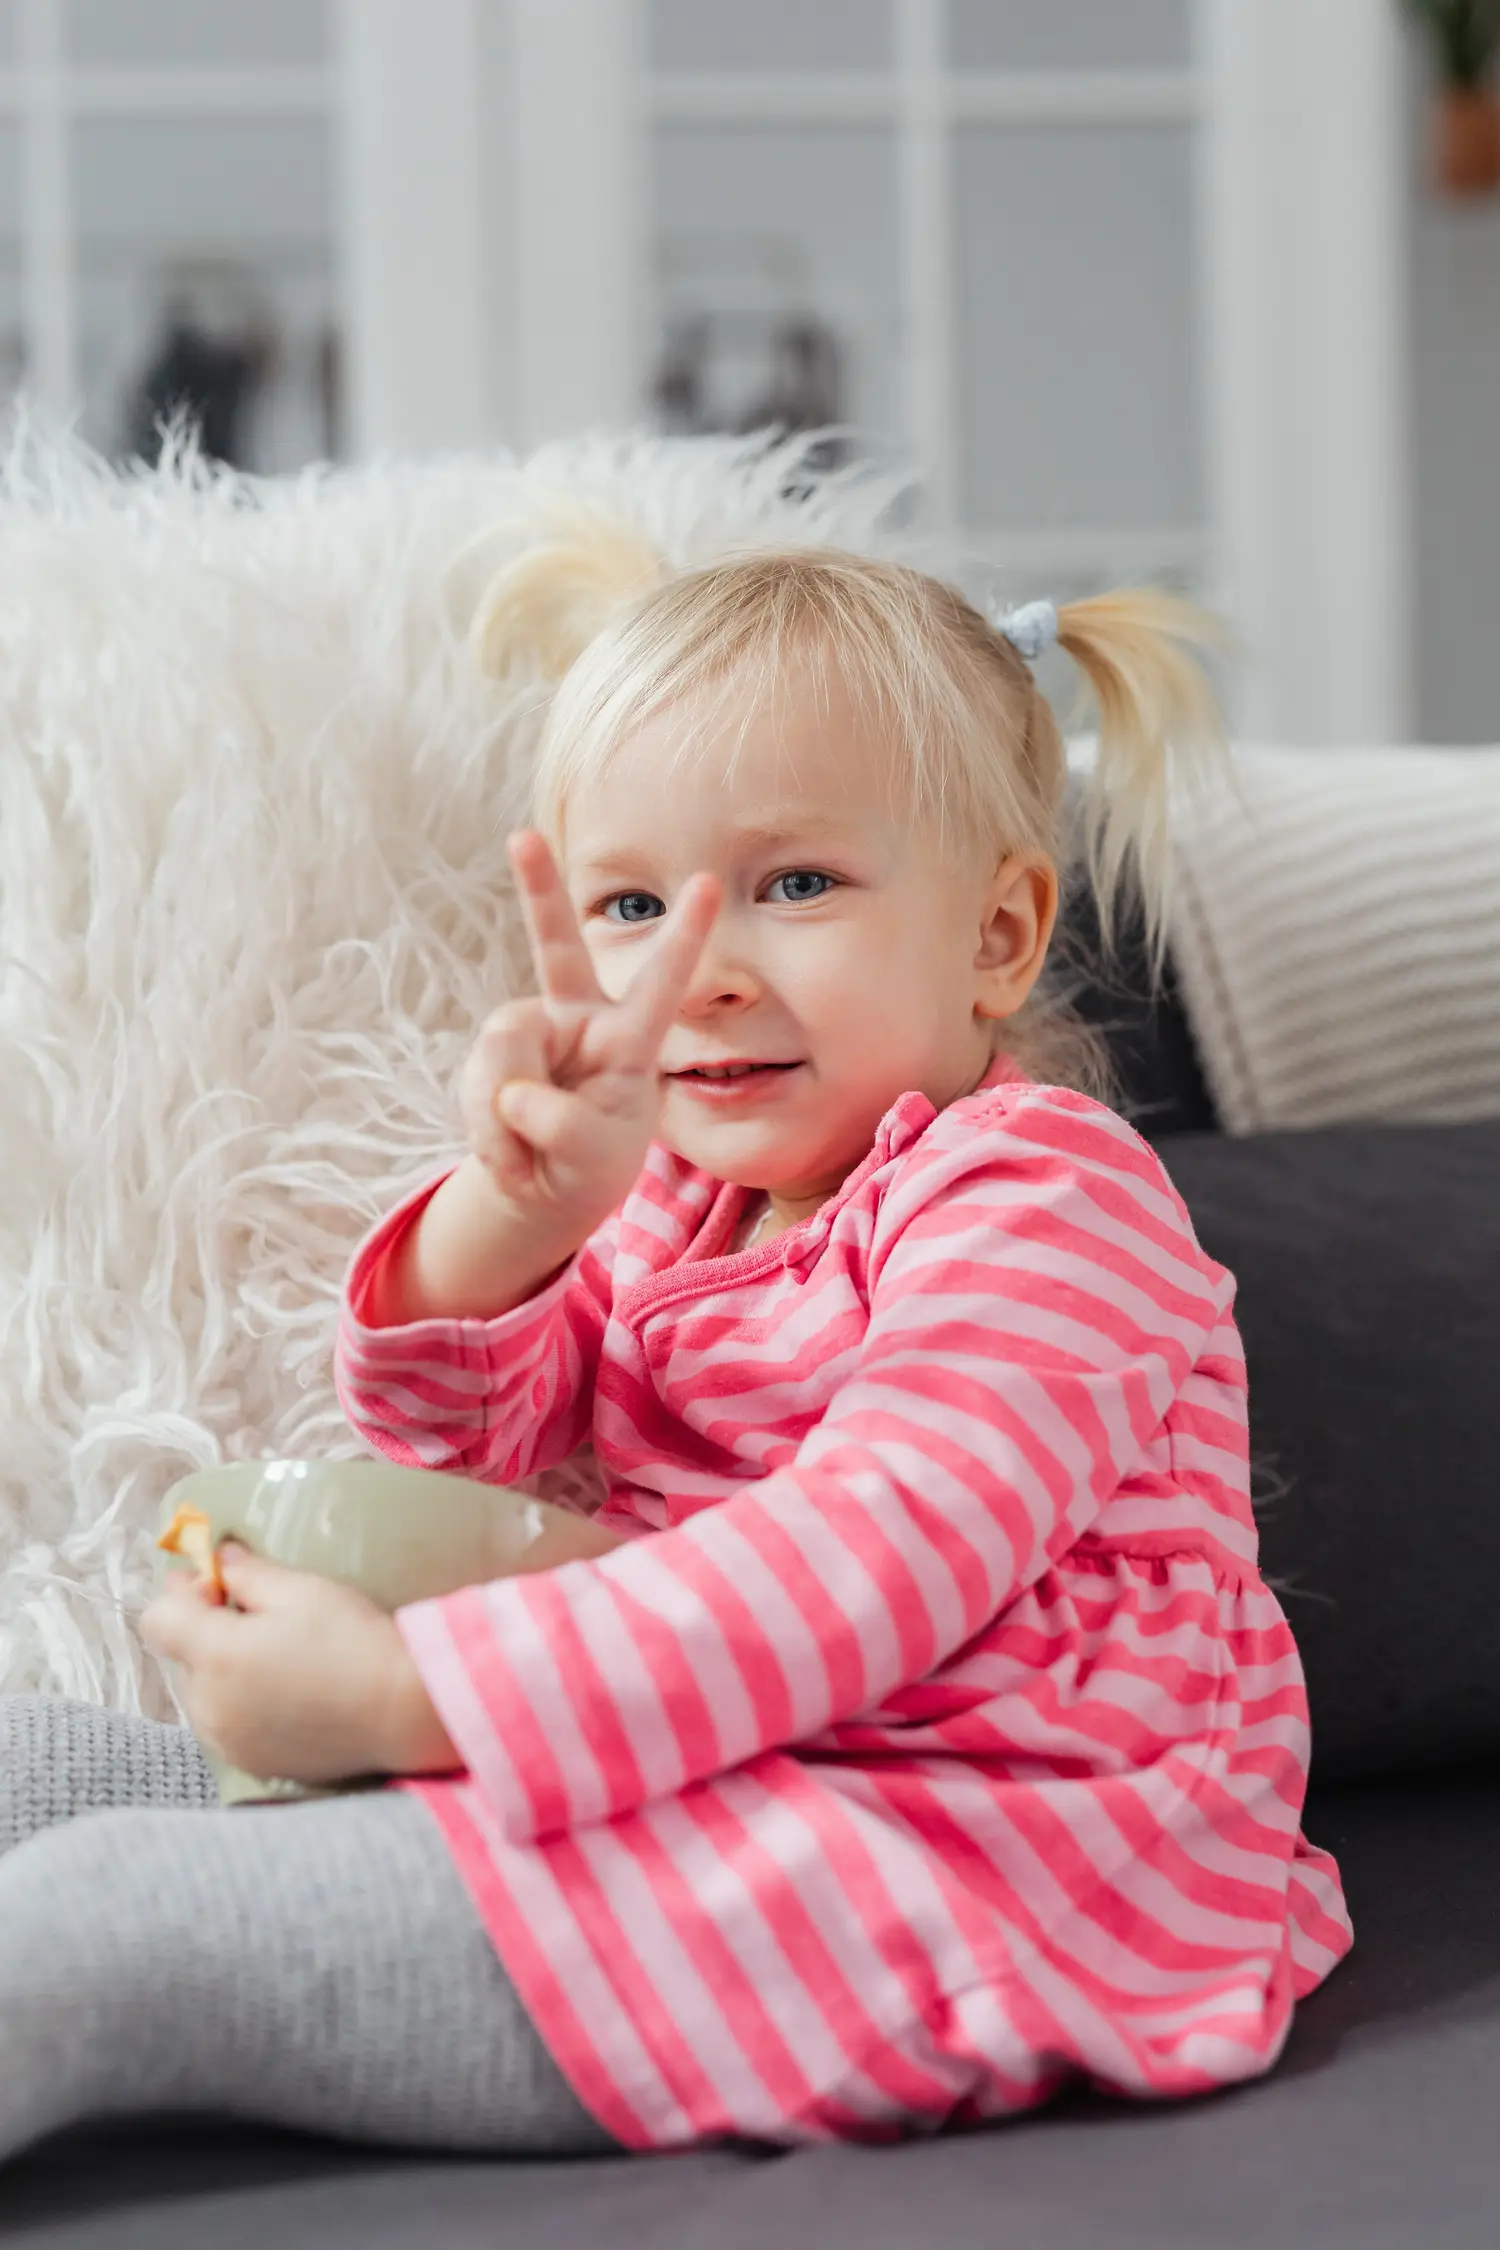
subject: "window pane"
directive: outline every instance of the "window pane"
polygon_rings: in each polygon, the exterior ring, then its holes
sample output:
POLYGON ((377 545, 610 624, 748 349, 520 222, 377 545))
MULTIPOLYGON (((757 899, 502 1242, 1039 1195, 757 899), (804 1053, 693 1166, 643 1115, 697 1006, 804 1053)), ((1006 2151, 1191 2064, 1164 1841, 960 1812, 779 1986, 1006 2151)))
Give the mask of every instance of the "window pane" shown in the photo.
POLYGON ((88 434, 111 451, 151 451, 153 421, 170 402, 186 398, 202 423, 208 449, 239 465, 268 470, 294 467, 334 449, 337 434, 328 135, 318 120, 84 120, 73 131, 74 184, 80 245, 80 340, 88 434))
POLYGON ((881 127, 667 127, 654 136, 654 221, 664 333, 659 341, 656 403, 664 423, 678 429, 756 427, 775 420, 803 427, 835 419, 888 435, 899 423, 899 338, 894 141, 881 127))
POLYGON ((20 273, 20 199, 19 144, 16 126, 9 119, 0 119, 0 418, 4 415, 24 373, 24 346, 20 273))
POLYGON ((741 0, 649 0, 649 49, 652 66, 664 72, 706 70, 879 69, 891 61, 891 0, 757 0, 749 7, 741 0))
POLYGON ((1085 128, 968 126, 957 135, 958 247, 961 413, 967 516, 978 528, 1193 527, 1199 516, 1191 133, 1175 126, 1089 126, 1085 128))
POLYGON ((319 63, 327 57, 329 43, 325 0, 67 0, 67 50, 74 61, 87 66, 256 64, 262 65, 319 63))
POLYGON ((0 117, 0 247, 7 258, 13 259, 19 256, 20 210, 20 163, 19 134, 14 120, 0 117))
POLYGON ((1002 70, 1185 66, 1191 59, 1191 0, 951 0, 951 60, 961 68, 1002 70))

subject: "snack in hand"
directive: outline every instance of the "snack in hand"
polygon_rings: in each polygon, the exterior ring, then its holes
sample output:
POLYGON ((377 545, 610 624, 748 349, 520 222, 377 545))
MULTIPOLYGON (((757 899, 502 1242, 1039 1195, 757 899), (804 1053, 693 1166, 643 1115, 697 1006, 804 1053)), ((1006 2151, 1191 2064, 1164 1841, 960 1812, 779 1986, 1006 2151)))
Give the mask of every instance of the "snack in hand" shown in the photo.
POLYGON ((185 1504, 178 1506, 171 1522, 156 1542, 163 1551, 181 1556, 195 1567, 212 1601, 222 1605, 227 1598, 209 1518, 200 1510, 185 1504))

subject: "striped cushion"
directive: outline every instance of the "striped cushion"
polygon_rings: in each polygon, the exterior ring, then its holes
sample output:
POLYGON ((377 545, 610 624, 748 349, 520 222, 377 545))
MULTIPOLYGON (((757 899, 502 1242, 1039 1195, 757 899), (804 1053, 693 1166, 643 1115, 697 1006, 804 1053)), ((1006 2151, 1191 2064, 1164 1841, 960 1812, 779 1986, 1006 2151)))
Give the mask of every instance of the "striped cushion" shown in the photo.
POLYGON ((1216 1107, 1227 1131, 1238 1132, 1361 1121, 1452 1122, 1500 1116, 1500 749, 1406 749, 1376 750, 1245 749, 1237 757, 1239 789, 1179 807, 1172 953, 1216 1107))

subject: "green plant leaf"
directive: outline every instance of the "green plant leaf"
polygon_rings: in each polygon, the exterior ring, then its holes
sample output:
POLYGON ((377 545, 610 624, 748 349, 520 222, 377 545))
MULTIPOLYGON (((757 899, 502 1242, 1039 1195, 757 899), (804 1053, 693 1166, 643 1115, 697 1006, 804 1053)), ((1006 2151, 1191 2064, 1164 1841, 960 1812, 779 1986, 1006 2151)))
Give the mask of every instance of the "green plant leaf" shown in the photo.
POLYGON ((1500 0, 1405 0, 1408 13, 1427 28, 1435 45, 1441 74, 1451 86, 1473 89, 1484 83, 1500 46, 1500 0))

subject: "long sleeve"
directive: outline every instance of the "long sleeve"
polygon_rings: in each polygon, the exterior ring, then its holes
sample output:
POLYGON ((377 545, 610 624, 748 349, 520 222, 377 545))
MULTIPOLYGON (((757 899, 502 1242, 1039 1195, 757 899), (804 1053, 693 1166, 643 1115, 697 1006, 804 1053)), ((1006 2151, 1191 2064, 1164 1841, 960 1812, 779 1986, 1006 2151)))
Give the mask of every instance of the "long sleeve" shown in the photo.
POLYGON ((357 1433, 372 1450, 404 1465, 449 1471, 493 1483, 511 1483, 564 1461, 589 1435, 596 1372, 611 1301, 611 1268, 619 1221, 607 1221, 563 1270, 539 1293, 496 1319, 429 1319, 391 1327, 371 1328, 362 1317, 374 1279, 441 1183, 434 1182, 382 1222, 356 1254, 347 1285, 336 1346, 335 1375, 340 1403, 357 1433))
POLYGON ((870 1320, 856 1364, 791 1461, 671 1530, 636 1541, 603 1559, 466 1590, 401 1612, 400 1624, 449 1731, 505 1834, 527 1842, 614 1817, 776 1748, 812 1739, 935 1671, 1081 1537, 1126 1476, 1144 1462, 1164 1415, 1222 1316, 1232 1284, 1203 1258, 1158 1164, 1116 1119, 1105 1127, 1040 1104, 1021 1131, 986 1130, 925 1161, 883 1204, 870 1254, 870 1320))

